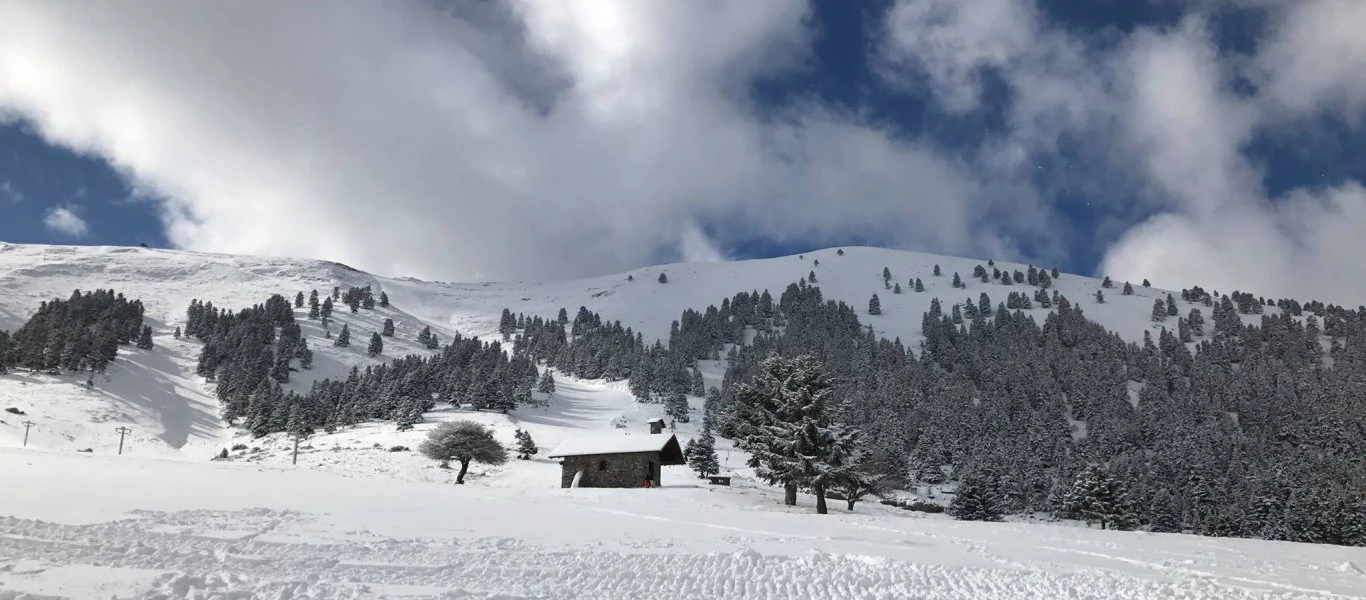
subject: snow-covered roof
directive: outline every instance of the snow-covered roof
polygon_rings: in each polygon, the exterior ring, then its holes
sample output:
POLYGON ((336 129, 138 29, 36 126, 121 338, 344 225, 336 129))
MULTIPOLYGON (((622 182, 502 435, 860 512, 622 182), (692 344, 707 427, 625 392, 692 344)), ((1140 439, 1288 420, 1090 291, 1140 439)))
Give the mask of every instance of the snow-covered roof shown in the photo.
POLYGON ((585 436, 566 439, 547 455, 550 458, 573 456, 615 454, 645 452, 660 452, 666 454, 678 453, 678 443, 675 435, 651 434, 627 435, 612 435, 585 436))
POLYGON ((662 424, 665 422, 664 419, 660 418, 657 418, 646 421, 647 424, 653 424, 657 423, 662 424))

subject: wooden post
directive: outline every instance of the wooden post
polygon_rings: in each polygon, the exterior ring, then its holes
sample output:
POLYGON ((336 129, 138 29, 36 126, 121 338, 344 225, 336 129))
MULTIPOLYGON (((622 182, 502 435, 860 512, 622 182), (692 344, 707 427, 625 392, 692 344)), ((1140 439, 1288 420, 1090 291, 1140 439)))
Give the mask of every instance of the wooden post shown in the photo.
POLYGON ((301 440, 307 436, 295 434, 291 436, 293 440, 292 463, 293 465, 297 465, 297 461, 299 445, 301 440))
POLYGON ((129 433, 131 433, 131 429, 126 427, 120 426, 116 430, 120 435, 120 441, 119 445, 118 454, 121 455, 123 449, 125 436, 129 433))
POLYGON ((22 445, 26 447, 29 434, 29 430, 35 423, 27 420, 22 423, 25 427, 25 431, 22 445))

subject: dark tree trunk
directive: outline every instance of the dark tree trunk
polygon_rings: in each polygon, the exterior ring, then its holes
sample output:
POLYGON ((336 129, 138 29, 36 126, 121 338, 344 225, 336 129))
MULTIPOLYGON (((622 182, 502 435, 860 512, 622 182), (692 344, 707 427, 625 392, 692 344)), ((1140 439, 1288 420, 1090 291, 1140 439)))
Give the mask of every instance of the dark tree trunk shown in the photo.
POLYGON ((456 483, 459 484, 464 484, 464 478, 467 472, 470 460, 461 460, 460 463, 461 467, 458 473, 456 483))
POLYGON ((797 503, 797 484, 794 482, 788 482, 784 484, 785 493, 784 504, 790 506, 795 506, 797 503))
POLYGON ((848 511, 853 512, 855 504, 857 500, 851 496, 847 499, 848 511))
POLYGON ((825 486, 822 484, 817 484, 813 486, 813 491, 816 497, 816 510, 817 514, 828 514, 828 512, 825 495, 825 486))

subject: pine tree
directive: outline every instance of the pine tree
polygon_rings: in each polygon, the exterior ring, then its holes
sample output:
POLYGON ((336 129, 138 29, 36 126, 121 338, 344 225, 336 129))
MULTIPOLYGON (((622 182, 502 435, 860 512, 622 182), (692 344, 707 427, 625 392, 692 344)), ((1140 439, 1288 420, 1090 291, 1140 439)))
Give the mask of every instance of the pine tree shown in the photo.
POLYGON ((689 422, 689 403, 687 397, 681 393, 670 393, 665 400, 665 414, 672 419, 684 423, 689 422))
POLYGON ((873 315, 881 315, 880 300, 877 294, 873 294, 869 302, 868 314, 873 315))
POLYGON ((386 318, 383 323, 382 331, 382 335, 388 337, 393 337, 395 333, 394 324, 392 318, 386 318))
POLYGON ((925 291, 922 279, 916 278, 915 281, 915 290, 917 293, 921 293, 925 291))
POLYGON ((839 256, 843 256, 845 253, 843 249, 841 248, 842 249, 837 249, 837 255, 839 256))
POLYGON ((1204 319, 1200 310, 1196 308, 1192 308, 1187 318, 1192 335, 1199 337, 1204 337, 1204 319))
POLYGON ((700 436, 689 441, 685 450, 685 459, 690 468, 702 479, 719 473, 719 461, 715 449, 715 439, 712 434, 709 427, 704 427, 700 436))
POLYGON ((1102 288, 1108 289, 1112 288, 1113 284, 1109 276, 1105 276, 1102 283, 1102 288))
POLYGON ((953 276, 952 287, 957 288, 963 288, 965 287, 958 273, 956 271, 953 276))
POLYGON ((1122 487, 1100 466, 1093 464, 1088 466, 1078 475, 1074 485, 1065 502, 1065 510, 1069 515, 1081 518, 1089 523, 1099 523, 1102 529, 1112 526, 1117 529, 1132 529, 1136 524, 1135 512, 1122 487))
POLYGON ((174 331, 173 335, 174 339, 181 339, 182 335, 182 330, 180 326, 177 326, 174 331))
POLYGON ((532 456, 538 453, 539 449, 529 432, 519 428, 515 432, 515 438, 517 442, 517 448, 516 453, 518 459, 527 460, 532 456))
POLYGON ((337 336, 333 344, 335 347, 349 347, 349 341, 350 337, 349 326, 345 323, 337 336))
POLYGON ((889 267, 884 267, 882 274, 884 281, 884 287, 890 287, 890 282, 892 275, 889 267))
POLYGON ((1181 523, 1181 513, 1174 497, 1170 490, 1164 487, 1154 494, 1148 510, 1147 520, 1152 532, 1178 533, 1182 530, 1181 523))
POLYGON ((936 276, 941 276, 941 270, 939 265, 937 264, 936 263, 933 267, 933 275, 936 276))
POLYGON ((1179 312, 1176 304, 1172 295, 1169 292, 1166 296, 1166 312, 1167 316, 1178 316, 1179 312))
POLYGON ((1145 278, 1142 282, 1142 286, 1146 288, 1152 287, 1149 281, 1149 280, 1145 278))
POLYGON ((302 291, 296 293, 294 304, 295 309, 302 308, 304 304, 304 296, 302 291))
POLYGON ((817 279, 814 270, 811 270, 808 276, 808 282, 812 284, 813 284, 817 283, 817 279))
POLYGON ((556 382, 552 372, 548 368, 540 379, 537 391, 546 394, 552 394, 556 392, 556 382))
POLYGON ((1151 320, 1155 322, 1160 322, 1165 321, 1167 314, 1167 310, 1163 301, 1159 299, 1155 299, 1151 315, 1151 320))
POLYGON ((895 294, 900 294, 902 293, 902 289, 899 282, 897 282, 894 287, 893 292, 895 294))
POLYGON ((1095 294, 1095 298, 1097 303, 1105 303, 1104 295, 1102 290, 1097 290, 1095 294))
POLYGON ((331 318, 334 307, 333 301, 331 297, 327 297, 321 305, 320 313, 322 320, 326 321, 331 318))
POLYGON ((386 292, 381 291, 378 302, 378 306, 383 307, 390 307, 390 302, 386 292))
POLYGON ((1126 281, 1122 289, 1122 295, 1133 295, 1134 291, 1131 284, 1126 281))
POLYGON ((384 345, 379 332, 372 333, 367 349, 367 353, 371 358, 376 357, 382 354, 384 345))
POLYGON ((954 498, 950 504, 947 512, 956 519, 974 521, 999 521, 1003 518, 999 499, 993 483, 981 477, 971 476, 964 478, 958 485, 954 498))
POLYGON ((1056 267, 1051 270, 1051 271, 1050 275, 1052 279, 1057 279, 1060 277, 1060 273, 1058 269, 1056 267))
POLYGON ((144 326, 141 331, 141 334, 137 342, 136 346, 141 349, 148 350, 153 349, 152 330, 150 326, 144 326))
POLYGON ((668 283, 667 275, 663 272, 661 272, 657 280, 659 284, 664 284, 668 283))

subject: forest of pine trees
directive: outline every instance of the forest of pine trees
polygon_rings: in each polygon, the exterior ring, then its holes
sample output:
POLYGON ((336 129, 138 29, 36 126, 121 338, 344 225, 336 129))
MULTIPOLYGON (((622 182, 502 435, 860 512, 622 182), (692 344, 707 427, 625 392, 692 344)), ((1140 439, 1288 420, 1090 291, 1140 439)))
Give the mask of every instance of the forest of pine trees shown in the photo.
MULTIPOLYGON (((708 391, 704 419, 751 451, 762 476, 789 489, 824 496, 925 483, 954 482, 960 491, 951 512, 988 521, 1012 513, 1047 512, 1104 526, 1366 546, 1366 464, 1359 460, 1366 430, 1366 309, 1183 289, 1182 299, 1204 305, 1181 317, 1172 298, 1155 299, 1150 312, 1157 328, 1140 343, 1128 342, 1087 318, 1083 307, 1043 285, 1057 276, 1033 270, 1000 274, 998 280, 1036 289, 958 303, 935 299, 921 321, 925 339, 914 348, 875 336, 852 306, 827 300, 804 278, 775 298, 766 291, 743 292, 703 310, 686 310, 663 341, 646 343, 641 335, 581 307, 572 319, 563 308, 554 318, 506 313, 500 330, 512 341, 511 354, 495 343, 456 336, 435 355, 403 357, 315 383, 307 393, 285 392, 281 386, 312 358, 293 315, 300 297, 274 296, 261 305, 233 313, 196 300, 189 307, 184 334, 204 341, 198 372, 216 382, 225 417, 242 423, 257 435, 283 431, 335 430, 366 420, 390 420, 405 428, 440 401, 480 408, 506 411, 533 400, 532 389, 554 390, 554 379, 537 364, 577 377, 624 380, 641 401, 665 403, 676 418, 687 418, 686 395, 701 395, 696 360, 729 358, 721 387, 708 391), (797 369, 817 393, 792 394, 772 387, 774 370, 797 369), (1024 311, 1035 304, 1057 307, 1040 322, 1024 311), (1073 430, 1070 422, 1085 422, 1084 436, 1073 430), (1279 306, 1283 314, 1265 314, 1268 305, 1279 306)), ((100 350, 132 342, 144 333, 140 305, 105 291, 45 304, 25 328, 0 339, 6 365, 44 369, 64 366, 62 350, 81 344, 52 332, 67 332, 100 350)), ((344 296, 348 306, 366 306, 369 290, 352 288, 344 296)))
POLYGON ((136 343, 139 348, 152 349, 152 330, 143 324, 144 308, 139 300, 130 300, 112 290, 98 290, 91 292, 76 290, 65 300, 55 299, 41 303, 35 314, 11 335, 0 331, 0 374, 16 367, 48 372, 85 372, 102 373, 116 357, 118 346, 136 343))

